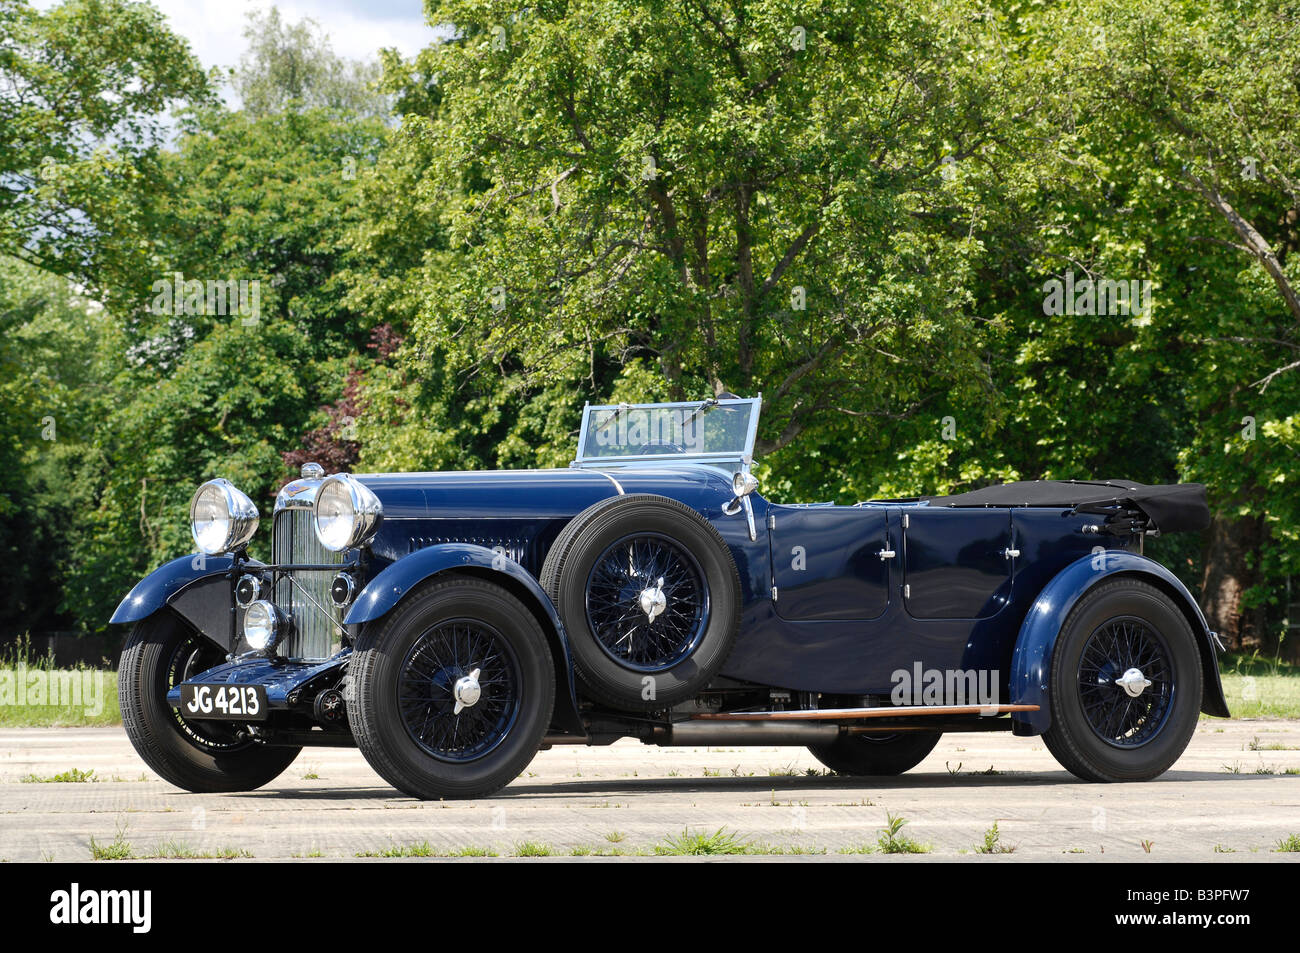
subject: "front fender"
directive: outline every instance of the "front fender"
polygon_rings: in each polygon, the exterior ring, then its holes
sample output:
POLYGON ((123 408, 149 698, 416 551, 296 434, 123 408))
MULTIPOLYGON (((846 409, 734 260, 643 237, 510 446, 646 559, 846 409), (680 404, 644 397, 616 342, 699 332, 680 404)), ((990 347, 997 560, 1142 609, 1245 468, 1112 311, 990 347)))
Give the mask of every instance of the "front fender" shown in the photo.
POLYGON ((194 581, 209 576, 226 574, 230 569, 234 560, 229 556, 207 556, 200 554, 193 554, 175 559, 162 565, 139 581, 120 603, 109 622, 115 624, 127 624, 145 619, 164 605, 183 588, 194 581))
POLYGON ((1038 711, 1013 713, 1015 732, 1023 735, 1042 734, 1051 724, 1049 680, 1052 654, 1058 633, 1072 608, 1085 593, 1101 581, 1119 576, 1132 576, 1141 578, 1165 591, 1182 610, 1197 638, 1203 668, 1203 713, 1229 718, 1229 712, 1220 682, 1214 636, 1194 598, 1172 572, 1158 562, 1138 554, 1114 550, 1107 550, 1079 558, 1056 575, 1041 591, 1021 626, 1013 656, 1010 681, 1011 704, 1039 705, 1038 711))
MULTIPOLYGON (((109 622, 116 624, 129 624, 143 620, 169 604, 199 632, 227 651, 231 651, 235 643, 234 626, 234 605, 228 577, 234 561, 229 555, 211 556, 196 553, 178 558, 162 565, 138 582, 117 607, 109 622)), ((247 566, 262 565, 256 561, 244 560, 247 566)))
POLYGON ((411 591, 430 578, 445 572, 461 571, 497 581, 518 596, 536 615, 548 640, 555 663, 557 694, 553 723, 570 733, 585 735, 586 731, 578 713, 572 663, 563 623, 550 598, 535 578, 522 566, 497 551, 469 543, 445 543, 422 548, 390 564, 371 580, 358 597, 344 619, 348 626, 372 622, 386 615, 411 591))

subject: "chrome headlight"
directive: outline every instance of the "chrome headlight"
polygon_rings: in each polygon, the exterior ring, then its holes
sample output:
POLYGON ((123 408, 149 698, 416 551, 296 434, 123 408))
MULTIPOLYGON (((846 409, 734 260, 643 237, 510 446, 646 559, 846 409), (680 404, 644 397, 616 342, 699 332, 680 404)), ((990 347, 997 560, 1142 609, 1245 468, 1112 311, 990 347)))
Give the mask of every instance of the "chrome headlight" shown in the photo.
POLYGON ((248 497, 224 479, 214 479, 201 485, 195 493, 190 504, 191 534, 200 551, 209 555, 228 553, 247 543, 255 533, 259 522, 258 509, 248 497))
POLYGON ((316 534, 321 544, 331 551, 339 552, 362 545, 374 537, 382 521, 383 510, 379 498, 368 488, 349 474, 336 474, 325 479, 318 488, 314 505, 314 521, 316 534))
POLYGON ((283 626, 279 612, 271 601, 259 600, 251 603, 245 611, 243 627, 244 639, 251 648, 257 651, 266 651, 272 649, 278 642, 283 634, 283 626))

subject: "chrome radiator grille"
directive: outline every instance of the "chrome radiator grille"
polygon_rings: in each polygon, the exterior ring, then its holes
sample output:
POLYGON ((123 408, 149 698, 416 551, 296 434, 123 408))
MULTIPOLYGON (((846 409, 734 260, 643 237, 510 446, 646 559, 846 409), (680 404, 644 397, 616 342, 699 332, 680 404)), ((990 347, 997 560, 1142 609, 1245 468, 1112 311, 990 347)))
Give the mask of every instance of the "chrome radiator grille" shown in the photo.
MULTIPOLYGON (((292 658, 321 659, 331 657, 341 647, 341 633, 337 623, 341 621, 341 613, 333 608, 329 596, 333 574, 327 571, 293 572, 277 580, 273 597, 276 606, 293 620, 293 635, 281 645, 280 654, 292 658)), ((276 564, 342 564, 343 554, 332 552, 321 545, 314 532, 312 510, 307 508, 285 508, 275 515, 273 527, 273 559, 276 564)))

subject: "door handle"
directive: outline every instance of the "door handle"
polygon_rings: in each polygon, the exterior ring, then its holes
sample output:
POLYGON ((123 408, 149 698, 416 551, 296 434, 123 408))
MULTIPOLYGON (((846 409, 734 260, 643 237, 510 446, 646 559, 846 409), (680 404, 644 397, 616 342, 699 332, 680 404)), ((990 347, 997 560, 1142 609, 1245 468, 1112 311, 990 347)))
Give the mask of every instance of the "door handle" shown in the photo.
POLYGON ((891 549, 883 549, 878 552, 878 556, 882 561, 892 559, 896 556, 896 552, 891 549))
POLYGON ((1003 552, 1004 558, 1013 559, 1019 557, 1021 553, 1020 549, 1010 548, 1006 548, 1003 552))

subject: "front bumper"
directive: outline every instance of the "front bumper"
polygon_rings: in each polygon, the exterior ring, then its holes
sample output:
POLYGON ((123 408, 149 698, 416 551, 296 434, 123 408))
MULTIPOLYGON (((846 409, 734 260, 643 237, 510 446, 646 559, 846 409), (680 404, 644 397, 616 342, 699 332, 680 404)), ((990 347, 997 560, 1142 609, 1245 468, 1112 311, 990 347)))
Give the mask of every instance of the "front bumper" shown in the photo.
MULTIPOLYGON (((317 695, 323 690, 337 686, 351 654, 351 648, 346 648, 326 661, 298 662, 262 657, 239 659, 209 669, 187 680, 189 684, 240 685, 257 684, 265 687, 269 712, 291 712, 310 715, 317 695)), ((177 686, 170 689, 167 695, 168 704, 175 708, 181 705, 181 689, 177 686)))

